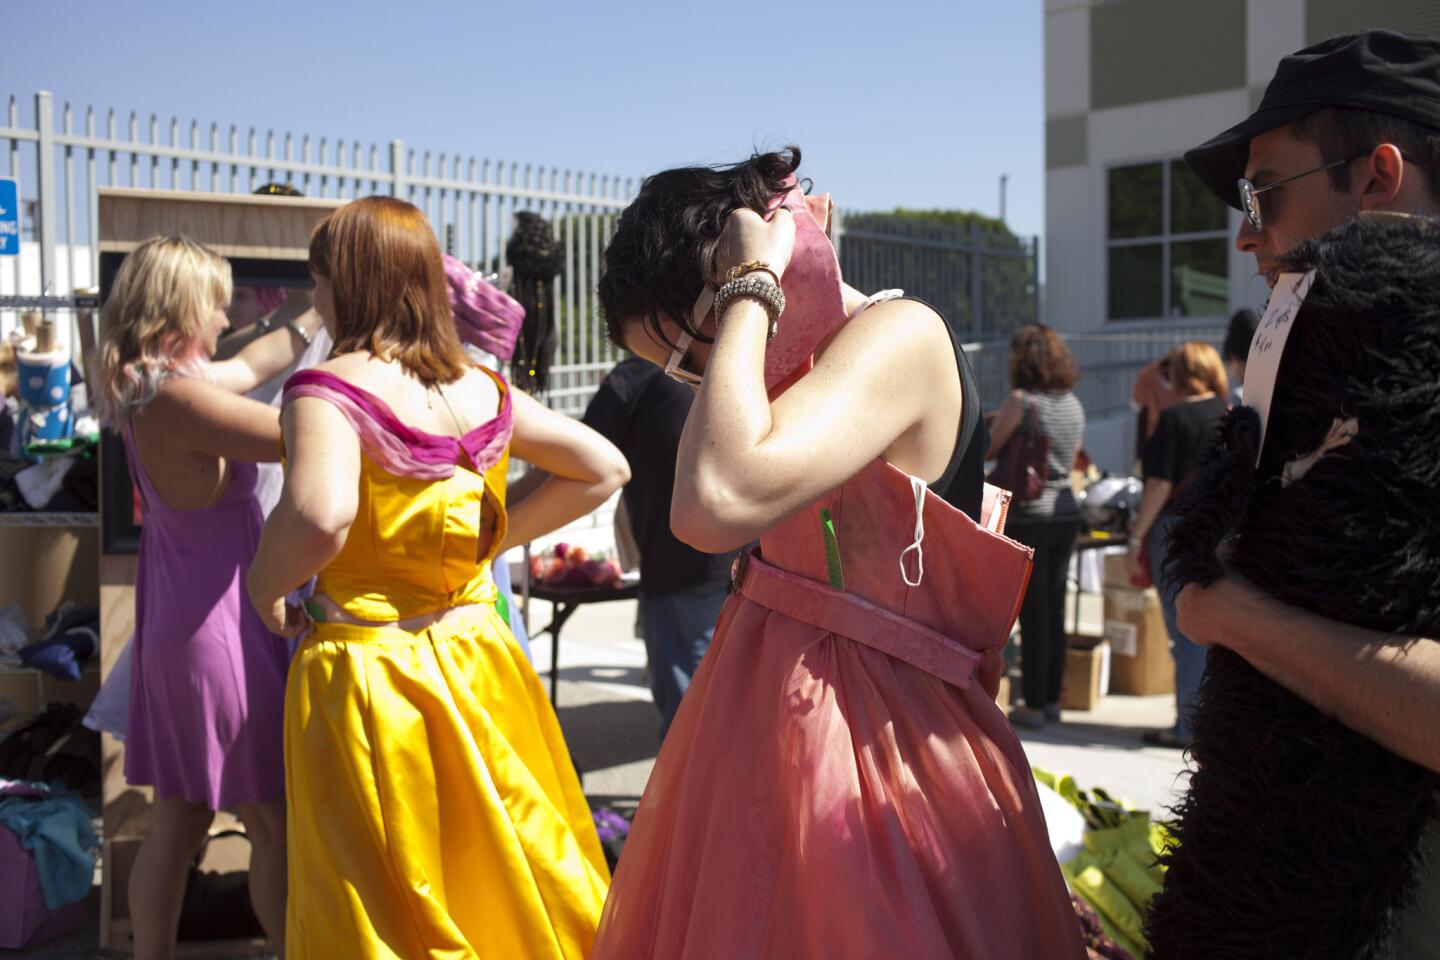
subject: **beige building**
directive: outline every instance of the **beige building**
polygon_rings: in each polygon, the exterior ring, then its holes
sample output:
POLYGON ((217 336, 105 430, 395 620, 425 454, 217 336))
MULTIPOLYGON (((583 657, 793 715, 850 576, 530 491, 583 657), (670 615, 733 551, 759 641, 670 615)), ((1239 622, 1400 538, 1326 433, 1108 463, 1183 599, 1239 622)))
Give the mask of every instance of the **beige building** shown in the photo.
MULTIPOLYGON (((1232 242, 1241 217, 1204 189, 1181 160, 1183 152, 1243 119, 1255 108, 1281 57, 1333 35, 1374 27, 1440 34, 1440 0, 1045 0, 1046 134, 1045 322, 1067 333, 1095 335, 1131 332, 1137 344, 1154 343, 1158 353, 1168 333, 1209 338, 1235 308, 1263 306, 1268 291, 1254 273, 1253 259, 1236 251, 1232 242)), ((1096 457, 1118 469, 1134 439, 1127 414, 1096 421, 1086 440, 1096 457)), ((1124 389, 1117 381, 1107 393, 1124 389)))

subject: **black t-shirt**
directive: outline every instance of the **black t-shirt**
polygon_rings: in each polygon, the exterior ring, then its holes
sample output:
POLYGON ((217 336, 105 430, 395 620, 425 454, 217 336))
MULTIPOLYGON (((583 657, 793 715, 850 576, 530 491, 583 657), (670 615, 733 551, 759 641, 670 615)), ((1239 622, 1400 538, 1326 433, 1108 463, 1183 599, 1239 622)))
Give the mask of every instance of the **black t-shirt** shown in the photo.
POLYGON ((1202 400, 1176 402, 1161 412, 1155 431, 1146 445, 1142 462, 1144 478, 1170 481, 1178 486, 1188 477, 1209 445, 1215 425, 1227 412, 1227 402, 1218 396, 1202 400))
POLYGON ((678 540, 670 530, 670 513, 679 440, 694 397, 691 389, 666 377, 661 369, 636 356, 621 361, 601 384, 583 416, 583 422, 615 444, 628 459, 632 479, 623 492, 633 534, 641 554, 641 591, 647 596, 656 596, 704 584, 727 582, 734 552, 718 555, 703 554, 678 540))

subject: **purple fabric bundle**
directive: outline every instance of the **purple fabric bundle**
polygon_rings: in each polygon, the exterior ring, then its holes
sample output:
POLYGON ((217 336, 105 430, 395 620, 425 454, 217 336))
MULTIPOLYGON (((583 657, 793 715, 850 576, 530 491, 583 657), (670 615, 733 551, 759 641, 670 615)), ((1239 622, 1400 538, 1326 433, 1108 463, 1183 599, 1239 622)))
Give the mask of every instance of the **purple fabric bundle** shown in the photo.
POLYGON ((503 360, 511 360, 525 314, 522 305, 471 270, 462 262, 448 255, 442 255, 456 328, 461 339, 503 360))

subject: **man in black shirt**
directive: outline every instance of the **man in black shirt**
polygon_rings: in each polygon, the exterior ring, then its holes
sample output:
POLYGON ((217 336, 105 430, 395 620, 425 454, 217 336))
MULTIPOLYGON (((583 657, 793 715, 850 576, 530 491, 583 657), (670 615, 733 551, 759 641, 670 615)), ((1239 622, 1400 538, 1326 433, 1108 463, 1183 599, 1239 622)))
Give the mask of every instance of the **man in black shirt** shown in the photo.
POLYGON ((622 493, 639 553, 641 574, 639 610, 648 657, 652 694, 662 717, 662 740, 694 671, 710 643, 718 615, 728 593, 730 567, 735 554, 704 554, 679 541, 670 531, 670 510, 679 440, 694 397, 690 388, 666 377, 661 369, 633 355, 617 365, 602 383, 585 412, 583 422, 615 444, 630 462, 631 480, 622 493))

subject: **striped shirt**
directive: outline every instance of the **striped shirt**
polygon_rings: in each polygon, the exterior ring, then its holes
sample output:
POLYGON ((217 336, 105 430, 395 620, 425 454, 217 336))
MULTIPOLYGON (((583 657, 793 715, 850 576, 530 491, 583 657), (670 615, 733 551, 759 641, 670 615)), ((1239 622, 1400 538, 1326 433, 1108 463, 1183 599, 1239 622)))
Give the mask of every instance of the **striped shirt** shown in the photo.
POLYGON ((1031 427, 1049 439, 1050 447, 1045 492, 1035 500, 1012 502, 1009 515, 1013 521, 1067 521, 1078 519, 1078 509, 1070 484, 1070 473, 1075 453, 1083 438, 1085 426, 1085 415, 1082 405, 1072 391, 1060 392, 1024 391, 1026 413, 1031 427))

